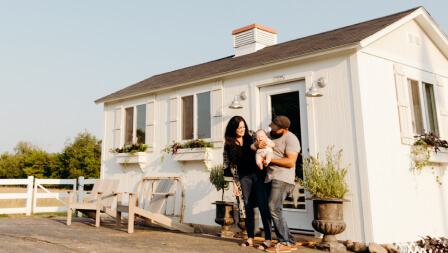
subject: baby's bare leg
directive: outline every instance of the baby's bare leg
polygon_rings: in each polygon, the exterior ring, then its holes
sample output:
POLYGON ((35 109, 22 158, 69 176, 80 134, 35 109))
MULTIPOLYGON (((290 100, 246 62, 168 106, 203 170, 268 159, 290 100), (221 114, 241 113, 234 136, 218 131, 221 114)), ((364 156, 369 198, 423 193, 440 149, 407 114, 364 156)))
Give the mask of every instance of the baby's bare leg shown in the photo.
POLYGON ((256 154, 256 163, 258 167, 262 170, 263 170, 263 163, 264 157, 261 155, 260 154, 256 154))
POLYGON ((265 157, 264 163, 263 161, 264 166, 266 166, 270 163, 272 158, 272 154, 271 153, 267 153, 265 157))

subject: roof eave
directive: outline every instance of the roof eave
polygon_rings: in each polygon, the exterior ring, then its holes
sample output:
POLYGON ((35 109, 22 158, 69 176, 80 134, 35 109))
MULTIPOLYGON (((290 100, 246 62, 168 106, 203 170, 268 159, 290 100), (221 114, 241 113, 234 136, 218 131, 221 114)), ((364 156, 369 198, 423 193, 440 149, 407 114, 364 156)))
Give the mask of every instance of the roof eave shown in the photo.
POLYGON ((366 38, 361 41, 360 44, 361 48, 364 48, 405 24, 410 21, 414 19, 418 22, 429 36, 439 48, 448 59, 448 38, 429 14, 422 6, 410 14, 393 23, 385 28, 366 38))
POLYGON ((298 61, 315 57, 321 56, 327 54, 331 54, 347 50, 354 49, 359 49, 359 42, 355 42, 353 43, 339 46, 339 47, 330 48, 302 55, 284 59, 266 64, 259 65, 247 68, 244 68, 223 73, 216 75, 209 76, 205 78, 195 80, 184 83, 175 84, 155 89, 150 89, 143 92, 138 92, 130 94, 124 96, 109 98, 101 98, 94 101, 96 105, 97 104, 117 101, 122 100, 153 93, 171 89, 190 85, 195 83, 202 82, 225 77, 231 75, 238 74, 244 72, 256 70, 261 68, 270 67, 276 65, 287 63, 294 61, 298 61))

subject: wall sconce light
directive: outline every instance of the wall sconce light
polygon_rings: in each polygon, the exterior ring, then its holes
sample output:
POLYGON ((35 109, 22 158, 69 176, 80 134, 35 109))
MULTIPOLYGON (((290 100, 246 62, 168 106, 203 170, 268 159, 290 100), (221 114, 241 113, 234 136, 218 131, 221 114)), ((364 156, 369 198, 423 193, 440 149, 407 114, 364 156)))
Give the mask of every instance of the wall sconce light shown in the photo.
POLYGON ((324 95, 320 92, 319 88, 324 88, 327 84, 327 83, 324 77, 320 77, 316 82, 313 82, 313 83, 309 90, 306 94, 306 97, 320 97, 324 95), (316 85, 317 83, 317 87, 316 85))
POLYGON ((230 110, 231 109, 241 109, 244 107, 238 102, 237 97, 239 95, 241 100, 245 100, 247 99, 247 95, 246 91, 243 91, 239 94, 235 95, 233 102, 229 105, 230 110))

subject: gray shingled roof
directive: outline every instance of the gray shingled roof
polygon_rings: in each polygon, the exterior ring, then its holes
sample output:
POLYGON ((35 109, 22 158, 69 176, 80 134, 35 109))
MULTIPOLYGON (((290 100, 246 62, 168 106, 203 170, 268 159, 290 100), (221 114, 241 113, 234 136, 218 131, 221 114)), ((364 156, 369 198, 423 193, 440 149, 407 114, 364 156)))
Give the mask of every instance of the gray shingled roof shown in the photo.
POLYGON ((99 99, 95 101, 96 103, 103 102, 130 95, 146 92, 160 88, 202 79, 225 73, 275 62, 329 49, 357 43, 381 30, 413 12, 421 7, 417 7, 412 9, 387 16, 349 26, 306 37, 301 38, 267 47, 254 53, 249 54, 233 58, 229 57, 161 74, 156 75, 99 99))

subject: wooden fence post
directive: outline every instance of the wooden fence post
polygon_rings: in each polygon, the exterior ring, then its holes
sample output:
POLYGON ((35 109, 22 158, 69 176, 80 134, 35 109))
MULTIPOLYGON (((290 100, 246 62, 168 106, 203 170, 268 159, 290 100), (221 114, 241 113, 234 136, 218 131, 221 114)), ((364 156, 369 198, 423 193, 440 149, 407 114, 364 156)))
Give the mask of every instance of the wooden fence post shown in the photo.
POLYGON ((27 189, 26 206, 26 216, 30 216, 32 211, 32 207, 33 193, 33 189, 34 177, 32 176, 28 176, 27 189))

